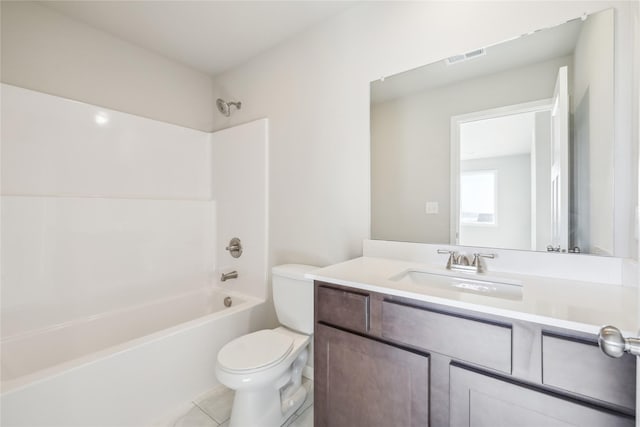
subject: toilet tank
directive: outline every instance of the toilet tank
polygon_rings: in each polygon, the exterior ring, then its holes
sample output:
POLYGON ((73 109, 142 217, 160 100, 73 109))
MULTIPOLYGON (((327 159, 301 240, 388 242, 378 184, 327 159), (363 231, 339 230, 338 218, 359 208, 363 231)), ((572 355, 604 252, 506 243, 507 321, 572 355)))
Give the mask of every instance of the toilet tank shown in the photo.
POLYGON ((280 324, 301 333, 311 335, 313 332, 314 300, 313 281, 303 277, 307 273, 319 267, 299 264, 287 264, 272 267, 272 284, 274 305, 278 319, 280 324))

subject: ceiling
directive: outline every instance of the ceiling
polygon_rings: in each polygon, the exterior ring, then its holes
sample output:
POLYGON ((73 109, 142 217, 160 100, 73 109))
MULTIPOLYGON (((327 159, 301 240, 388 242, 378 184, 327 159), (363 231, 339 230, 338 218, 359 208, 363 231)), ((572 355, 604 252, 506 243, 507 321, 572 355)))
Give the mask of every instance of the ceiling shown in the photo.
POLYGON ((530 154, 532 147, 536 112, 512 114, 460 124, 460 159, 464 160, 530 154))
POLYGON ((211 75, 216 75, 243 63, 289 38, 354 5, 355 1, 210 1, 43 1, 39 3, 77 20, 137 45, 211 75))

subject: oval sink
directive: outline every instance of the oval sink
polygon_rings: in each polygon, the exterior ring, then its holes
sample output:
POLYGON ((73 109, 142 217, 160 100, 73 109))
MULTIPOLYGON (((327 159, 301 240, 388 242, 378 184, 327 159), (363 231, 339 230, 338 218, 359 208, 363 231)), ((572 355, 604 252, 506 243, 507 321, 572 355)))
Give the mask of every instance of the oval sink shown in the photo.
POLYGON ((522 283, 516 280, 497 278, 490 276, 485 276, 479 277, 475 275, 468 276, 464 275, 447 274, 440 272, 433 272, 425 270, 413 269, 409 269, 390 277, 389 280, 396 282, 447 289, 452 291, 456 291, 513 300, 522 300, 522 283))

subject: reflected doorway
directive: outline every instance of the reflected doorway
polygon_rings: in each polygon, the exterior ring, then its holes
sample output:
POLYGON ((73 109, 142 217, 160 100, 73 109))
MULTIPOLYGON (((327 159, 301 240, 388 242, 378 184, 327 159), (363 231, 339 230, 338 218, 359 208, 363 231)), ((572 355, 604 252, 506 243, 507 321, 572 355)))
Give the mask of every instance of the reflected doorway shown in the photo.
POLYGON ((551 240, 552 224, 551 124, 552 100, 542 100, 537 102, 509 106, 452 117, 452 241, 464 246, 499 247, 528 250, 545 250, 551 240))

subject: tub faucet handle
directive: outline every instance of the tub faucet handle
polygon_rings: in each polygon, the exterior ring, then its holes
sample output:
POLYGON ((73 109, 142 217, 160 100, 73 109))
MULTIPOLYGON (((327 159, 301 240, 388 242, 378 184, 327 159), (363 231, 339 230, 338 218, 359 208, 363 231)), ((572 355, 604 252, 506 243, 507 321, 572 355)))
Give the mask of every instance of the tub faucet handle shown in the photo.
POLYGON ((230 252, 231 256, 235 258, 239 258, 241 255, 243 251, 241 242, 239 238, 235 237, 230 240, 229 245, 224 249, 230 252))

